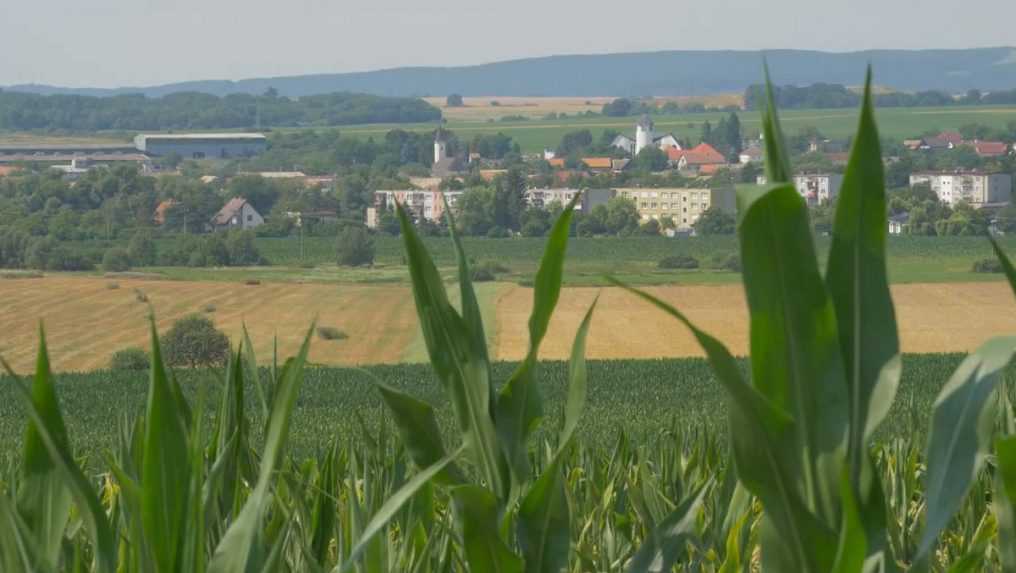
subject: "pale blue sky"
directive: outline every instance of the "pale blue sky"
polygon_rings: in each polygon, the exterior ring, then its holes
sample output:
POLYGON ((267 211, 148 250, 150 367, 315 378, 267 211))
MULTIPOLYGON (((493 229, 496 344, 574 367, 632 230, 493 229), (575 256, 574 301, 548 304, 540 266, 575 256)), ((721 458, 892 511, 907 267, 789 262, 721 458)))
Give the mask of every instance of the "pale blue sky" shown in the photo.
POLYGON ((413 65, 461 65, 541 55, 679 49, 734 49, 795 48, 840 51, 875 48, 957 48, 1016 45, 1016 3, 1009 0, 842 0, 835 2, 812 0, 682 0, 621 2, 557 0, 500 0, 496 3, 474 0, 181 0, 0 0, 0 85, 31 83, 99 87, 148 85, 196 79, 222 79, 353 71, 413 65), (765 27, 777 26, 779 33, 769 33, 765 27))

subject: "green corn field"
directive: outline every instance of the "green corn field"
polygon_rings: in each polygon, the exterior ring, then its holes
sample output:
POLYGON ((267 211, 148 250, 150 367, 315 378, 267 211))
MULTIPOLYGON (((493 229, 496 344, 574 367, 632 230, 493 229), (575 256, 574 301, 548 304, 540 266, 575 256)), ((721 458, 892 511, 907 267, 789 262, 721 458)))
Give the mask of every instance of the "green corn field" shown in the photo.
MULTIPOLYGON (((738 237, 751 322, 750 358, 740 360, 669 305, 627 285, 634 304, 652 304, 696 335, 707 360, 586 363, 583 349, 595 301, 578 329, 567 363, 543 364, 538 353, 561 292, 573 205, 565 209, 550 234, 535 274, 529 352, 519 364, 492 364, 464 248, 452 237, 461 301, 454 306, 428 249, 401 208, 402 237, 430 366, 342 370, 312 368, 305 363, 313 325, 298 355, 261 368, 248 339, 238 346, 222 372, 178 373, 165 368, 153 322, 148 382, 119 373, 80 375, 54 380, 42 331, 35 375, 24 381, 9 370, 3 382, 0 483, 0 571, 190 572, 317 571, 407 572, 764 571, 787 572, 1016 571, 1016 391, 1006 381, 1016 337, 993 338, 968 356, 901 356, 886 268, 885 191, 869 80, 826 259, 820 267, 804 202, 791 184, 777 114, 771 105, 763 117, 769 187, 739 193, 738 237)), ((1016 291, 1016 272, 998 246, 994 247, 1016 291)))

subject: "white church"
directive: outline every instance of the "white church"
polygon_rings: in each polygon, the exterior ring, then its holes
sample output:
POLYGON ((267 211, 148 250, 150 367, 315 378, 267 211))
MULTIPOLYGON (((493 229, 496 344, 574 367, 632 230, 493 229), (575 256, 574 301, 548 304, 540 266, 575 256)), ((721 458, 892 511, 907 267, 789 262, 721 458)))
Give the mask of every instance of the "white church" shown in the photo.
POLYGON ((644 114, 636 125, 636 131, 634 139, 622 134, 616 136, 611 145, 625 151, 635 157, 646 147, 655 146, 664 151, 671 149, 682 150, 681 145, 673 134, 656 135, 654 131, 654 125, 648 114, 644 114))

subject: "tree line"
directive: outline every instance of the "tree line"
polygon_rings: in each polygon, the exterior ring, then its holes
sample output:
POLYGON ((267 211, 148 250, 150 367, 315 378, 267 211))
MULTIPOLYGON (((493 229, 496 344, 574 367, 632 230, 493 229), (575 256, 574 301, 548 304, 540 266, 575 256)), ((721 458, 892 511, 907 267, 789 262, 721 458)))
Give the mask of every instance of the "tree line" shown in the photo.
MULTIPOLYGON (((902 92, 893 92, 874 95, 875 105, 879 107, 934 107, 970 105, 1002 105, 1016 103, 1016 89, 984 93, 977 89, 969 91, 959 98, 943 92, 930 90, 912 93, 902 92)), ((860 106, 860 94, 840 84, 817 83, 807 86, 786 85, 773 87, 773 91, 778 107, 788 109, 849 108, 860 106)), ((767 98, 764 85, 756 84, 748 87, 745 92, 744 103, 746 109, 755 110, 764 108, 767 98)))
POLYGON ((180 92, 157 98, 149 98, 141 94, 100 97, 73 95, 41 95, 0 90, 0 129, 15 130, 67 130, 71 131, 201 129, 251 129, 265 127, 329 126, 367 123, 392 123, 436 121, 442 119, 440 110, 420 99, 349 93, 337 93, 294 98, 280 97, 271 89, 263 95, 233 94, 223 97, 194 92, 180 92))

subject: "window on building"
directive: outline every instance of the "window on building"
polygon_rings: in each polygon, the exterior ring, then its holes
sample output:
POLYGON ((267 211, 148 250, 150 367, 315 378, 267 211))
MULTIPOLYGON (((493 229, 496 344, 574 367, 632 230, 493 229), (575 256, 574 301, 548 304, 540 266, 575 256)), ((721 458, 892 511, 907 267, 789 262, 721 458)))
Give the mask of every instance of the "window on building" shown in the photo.
POLYGON ((253 216, 250 214, 248 214, 247 217, 247 222, 252 222, 253 220, 253 216))

